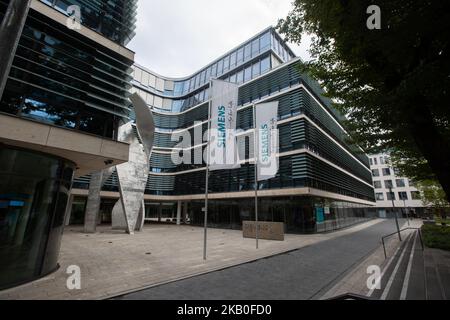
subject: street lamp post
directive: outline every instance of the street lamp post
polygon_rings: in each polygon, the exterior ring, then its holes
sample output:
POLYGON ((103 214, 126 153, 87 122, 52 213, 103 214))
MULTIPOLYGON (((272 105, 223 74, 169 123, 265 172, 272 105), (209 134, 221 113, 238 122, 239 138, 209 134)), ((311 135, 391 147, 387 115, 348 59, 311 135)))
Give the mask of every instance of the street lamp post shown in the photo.
POLYGON ((391 197, 393 209, 395 217, 395 219, 398 235, 400 241, 402 241, 399 225, 397 213, 395 206, 394 197, 394 193, 392 191, 392 185, 391 187, 390 185, 389 190, 391 197))

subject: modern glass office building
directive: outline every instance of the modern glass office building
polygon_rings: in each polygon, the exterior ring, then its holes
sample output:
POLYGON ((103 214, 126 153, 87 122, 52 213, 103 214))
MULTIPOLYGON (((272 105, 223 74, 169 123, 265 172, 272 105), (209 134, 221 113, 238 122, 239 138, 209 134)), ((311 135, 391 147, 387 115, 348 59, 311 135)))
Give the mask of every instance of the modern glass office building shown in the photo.
MULTIPOLYGON (((128 145, 117 141, 117 128, 121 121, 128 118, 134 53, 124 47, 134 34, 136 0, 84 1, 72 1, 64 0, 42 1, 32 0, 27 18, 18 45, 5 90, 0 100, 0 289, 29 281, 49 273, 56 269, 66 210, 73 178, 128 161, 128 145), (77 5, 81 10, 81 27, 68 29, 68 16, 67 7, 71 5, 77 5)), ((0 0, 0 22, 3 18, 10 1, 0 0)))
MULTIPOLYGON (((192 137, 200 125, 204 133, 208 126, 209 83, 212 77, 239 84, 238 128, 247 139, 241 139, 240 151, 248 161, 239 169, 212 172, 210 180, 210 226, 229 228, 241 228, 242 221, 254 219, 254 168, 251 160, 253 156, 249 142, 253 134, 253 104, 275 100, 279 101, 280 169, 276 177, 259 185, 260 207, 259 214, 260 220, 285 222, 287 232, 303 233, 320 232, 337 229, 368 219, 368 208, 374 205, 374 192, 368 158, 358 146, 348 144, 346 132, 342 125, 343 118, 325 97, 318 83, 299 71, 300 60, 293 53, 273 28, 268 28, 189 77, 178 79, 161 76, 142 66, 134 65, 133 91, 139 93, 153 111, 157 128, 145 198, 147 220, 172 221, 202 225, 205 187, 205 164, 189 164, 175 165, 171 159, 171 154, 178 142, 171 139, 173 132, 189 131, 192 137)), ((108 222, 112 206, 117 196, 117 180, 114 174, 103 187, 101 212, 104 222, 108 222)), ((78 214, 72 214, 73 222, 80 222, 89 182, 89 176, 75 180, 73 193, 78 214)), ((195 149, 206 148, 204 143, 193 147, 195 149)))

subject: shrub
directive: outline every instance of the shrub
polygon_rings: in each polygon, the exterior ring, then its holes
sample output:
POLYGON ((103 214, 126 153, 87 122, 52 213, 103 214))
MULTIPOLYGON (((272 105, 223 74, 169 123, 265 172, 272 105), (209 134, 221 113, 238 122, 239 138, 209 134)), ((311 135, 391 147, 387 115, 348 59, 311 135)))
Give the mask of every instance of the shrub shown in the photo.
POLYGON ((423 240, 425 245, 430 248, 434 248, 446 250, 450 250, 450 227, 434 225, 423 225, 422 230, 423 240))

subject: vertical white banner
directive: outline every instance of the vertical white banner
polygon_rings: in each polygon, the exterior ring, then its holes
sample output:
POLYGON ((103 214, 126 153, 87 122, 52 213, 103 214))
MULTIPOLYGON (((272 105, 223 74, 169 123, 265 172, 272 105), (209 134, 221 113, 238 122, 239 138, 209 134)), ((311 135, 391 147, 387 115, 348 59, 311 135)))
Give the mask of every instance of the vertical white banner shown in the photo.
POLYGON ((236 140, 236 124, 238 96, 238 85, 236 84, 219 80, 212 80, 211 97, 211 123, 207 153, 209 151, 209 171, 239 168, 239 163, 236 140))
POLYGON ((278 110, 279 102, 275 100, 274 102, 264 103, 256 105, 256 115, 255 128, 257 133, 256 146, 258 162, 257 173, 257 180, 260 181, 268 180, 275 177, 279 169, 279 160, 277 156, 279 149, 279 135, 277 126, 278 122, 278 110))

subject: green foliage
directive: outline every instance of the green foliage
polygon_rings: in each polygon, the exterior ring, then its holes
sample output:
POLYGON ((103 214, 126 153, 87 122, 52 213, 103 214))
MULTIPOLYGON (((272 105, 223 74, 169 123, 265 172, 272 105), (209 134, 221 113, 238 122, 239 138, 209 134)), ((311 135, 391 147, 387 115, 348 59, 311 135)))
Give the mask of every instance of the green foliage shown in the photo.
POLYGON ((441 226, 433 225, 427 225, 422 225, 422 232, 423 240, 425 245, 430 248, 434 248, 446 250, 450 250, 450 227, 441 226))
POLYGON ((429 180, 424 180, 416 183, 416 188, 420 191, 421 197, 422 203, 423 201, 424 206, 438 208, 445 208, 450 206, 450 205, 446 198, 446 195, 439 183, 435 181, 429 180))
POLYGON ((290 15, 279 21, 278 29, 290 41, 300 43, 303 34, 311 34, 313 38, 311 50, 313 61, 305 62, 302 68, 306 70, 324 86, 328 96, 335 102, 335 107, 348 116, 346 127, 350 133, 353 141, 363 147, 366 152, 375 153, 388 150, 401 173, 416 180, 435 179, 439 181, 450 200, 450 5, 450 1, 384 0, 375 1, 363 0, 295 0, 290 15), (381 30, 369 30, 366 23, 369 16, 366 12, 368 5, 377 4, 381 9, 381 30))

